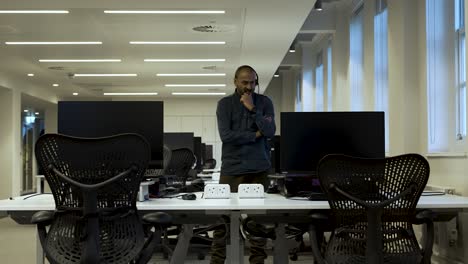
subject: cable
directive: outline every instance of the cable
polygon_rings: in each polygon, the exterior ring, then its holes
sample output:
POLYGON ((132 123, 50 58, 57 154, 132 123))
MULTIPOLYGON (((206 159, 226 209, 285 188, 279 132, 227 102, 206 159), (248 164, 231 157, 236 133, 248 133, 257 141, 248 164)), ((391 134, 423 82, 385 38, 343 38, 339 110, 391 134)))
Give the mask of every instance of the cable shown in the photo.
MULTIPOLYGON (((37 193, 33 194, 29 196, 23 198, 23 200, 29 199, 29 198, 45 194, 53 194, 51 193, 37 193)), ((10 200, 12 200, 14 199, 10 197, 10 200)))

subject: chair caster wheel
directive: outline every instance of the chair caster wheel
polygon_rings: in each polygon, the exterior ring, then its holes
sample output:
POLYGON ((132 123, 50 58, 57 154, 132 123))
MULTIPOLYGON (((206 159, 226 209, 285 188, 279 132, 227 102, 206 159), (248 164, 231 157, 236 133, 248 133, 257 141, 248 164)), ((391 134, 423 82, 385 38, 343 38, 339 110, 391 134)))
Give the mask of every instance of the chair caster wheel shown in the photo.
POLYGON ((202 253, 198 253, 197 258, 199 260, 204 260, 205 259, 205 255, 202 253))
POLYGON ((294 254, 290 255, 290 260, 293 261, 297 261, 298 259, 298 255, 297 254, 294 254))

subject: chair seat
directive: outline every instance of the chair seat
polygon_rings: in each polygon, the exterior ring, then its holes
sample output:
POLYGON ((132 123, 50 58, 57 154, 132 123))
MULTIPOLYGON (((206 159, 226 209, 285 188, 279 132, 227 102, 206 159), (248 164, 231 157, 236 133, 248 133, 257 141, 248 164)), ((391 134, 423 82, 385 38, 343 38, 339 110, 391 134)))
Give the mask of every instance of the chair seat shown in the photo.
MULTIPOLYGON (((100 219, 99 223, 100 229, 100 263, 130 263, 134 258, 144 247, 144 241, 136 239, 143 236, 143 231, 142 226, 137 215, 133 214, 127 215, 100 219)), ((83 233, 84 225, 81 215, 77 212, 72 212, 64 214, 60 214, 56 217, 51 226, 46 241, 47 249, 49 256, 59 263, 80 263, 82 253, 81 246, 86 237, 83 233)))
MULTIPOLYGON (((383 264, 414 264, 421 263, 422 257, 421 255, 413 254, 384 254, 383 258, 384 260, 383 264)), ((365 264, 366 262, 365 256, 361 255, 346 255, 337 255, 325 257, 328 264, 365 264)))

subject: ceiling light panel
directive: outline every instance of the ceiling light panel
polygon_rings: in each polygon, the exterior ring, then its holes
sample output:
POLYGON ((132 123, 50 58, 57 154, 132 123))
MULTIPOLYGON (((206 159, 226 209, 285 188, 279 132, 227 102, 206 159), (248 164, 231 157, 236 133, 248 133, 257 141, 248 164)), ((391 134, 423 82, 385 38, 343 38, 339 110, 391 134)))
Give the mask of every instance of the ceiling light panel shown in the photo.
POLYGON ((67 14, 70 12, 67 10, 0 10, 0 14, 67 14))
POLYGON ((109 14, 225 14, 225 10, 105 10, 104 13, 109 14))
POLYGON ((224 41, 131 41, 128 43, 136 45, 223 45, 227 43, 224 41))
POLYGON ((103 95, 108 96, 135 96, 152 95, 158 95, 158 93, 156 92, 110 92, 108 93, 103 93, 103 95))
POLYGON ((165 84, 165 87, 224 87, 227 85, 225 84, 165 84))
POLYGON ((39 62, 120 62, 123 60, 119 59, 39 59, 39 62))
POLYGON ((130 73, 132 74, 73 74, 74 77, 134 77, 139 76, 136 74, 130 73))
POLYGON ((173 92, 170 94, 175 95, 187 95, 191 96, 200 95, 226 95, 226 93, 224 92, 173 92))
POLYGON ((158 73, 157 76, 162 77, 197 77, 214 76, 226 76, 226 74, 224 73, 171 73, 158 73))
POLYGON ((225 62, 226 59, 144 59, 145 62, 225 62))
POLYGON ((51 42, 53 41, 48 41, 46 42, 5 42, 6 45, 102 45, 102 42, 98 41, 73 41, 67 42, 63 41, 51 42))

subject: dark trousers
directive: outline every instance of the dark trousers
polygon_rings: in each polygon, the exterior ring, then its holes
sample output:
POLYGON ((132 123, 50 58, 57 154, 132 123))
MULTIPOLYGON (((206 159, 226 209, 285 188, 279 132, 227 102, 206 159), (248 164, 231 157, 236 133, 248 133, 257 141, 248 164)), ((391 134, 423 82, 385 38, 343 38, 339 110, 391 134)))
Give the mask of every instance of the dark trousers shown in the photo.
MULTIPOLYGON (((229 184, 232 192, 237 192, 239 184, 244 183, 258 183, 263 184, 266 190, 268 183, 267 172, 261 172, 259 173, 254 173, 241 175, 229 176, 221 175, 219 183, 222 184, 229 184)), ((221 264, 225 262, 226 256, 226 240, 229 237, 225 234, 230 232, 223 227, 215 230, 214 233, 214 240, 212 244, 211 251, 211 259, 210 264, 221 264), (225 236, 227 237, 225 239, 219 240, 225 236)), ((251 264, 263 264, 267 256, 265 252, 266 239, 250 239, 249 242, 251 246, 250 249, 250 255, 249 260, 251 264)))

